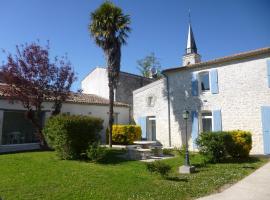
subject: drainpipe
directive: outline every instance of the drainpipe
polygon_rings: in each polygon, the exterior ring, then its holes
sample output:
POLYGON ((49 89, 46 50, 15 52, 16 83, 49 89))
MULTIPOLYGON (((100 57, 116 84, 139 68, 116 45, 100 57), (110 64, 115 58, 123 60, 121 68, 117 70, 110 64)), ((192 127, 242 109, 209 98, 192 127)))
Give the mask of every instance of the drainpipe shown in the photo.
POLYGON ((167 93, 167 97, 168 113, 168 124, 169 140, 169 145, 171 148, 171 127, 170 112, 170 89, 169 82, 169 78, 163 71, 162 74, 166 79, 167 93))

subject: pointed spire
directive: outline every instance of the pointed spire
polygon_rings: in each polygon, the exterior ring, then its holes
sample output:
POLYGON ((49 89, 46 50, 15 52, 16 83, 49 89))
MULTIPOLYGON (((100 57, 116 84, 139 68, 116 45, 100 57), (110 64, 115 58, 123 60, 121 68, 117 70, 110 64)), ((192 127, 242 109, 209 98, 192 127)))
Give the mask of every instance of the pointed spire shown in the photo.
POLYGON ((191 21, 190 10, 189 11, 189 22, 188 31, 187 44, 185 52, 185 55, 183 55, 182 60, 183 66, 188 66, 197 63, 201 62, 201 56, 197 53, 197 49, 194 36, 193 33, 191 25, 191 21))
POLYGON ((191 24, 190 9, 189 12, 189 23, 188 32, 187 45, 186 50, 186 54, 197 53, 197 49, 196 45, 195 40, 192 29, 191 24))

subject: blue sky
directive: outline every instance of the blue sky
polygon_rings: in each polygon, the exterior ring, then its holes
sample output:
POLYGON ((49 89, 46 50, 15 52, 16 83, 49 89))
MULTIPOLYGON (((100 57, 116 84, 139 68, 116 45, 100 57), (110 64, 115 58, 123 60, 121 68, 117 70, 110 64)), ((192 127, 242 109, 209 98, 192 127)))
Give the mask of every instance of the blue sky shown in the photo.
MULTIPOLYGON (((258 48, 270 46, 270 1, 264 0, 195 0, 112 0, 115 4, 121 7, 126 14, 130 14, 132 22, 131 26, 132 30, 128 40, 128 45, 122 48, 122 55, 121 70, 133 73, 138 73, 137 66, 137 60, 142 58, 154 51, 164 69, 172 67, 181 66, 181 59, 185 49, 188 21, 188 10, 191 9, 191 19, 198 50, 204 61, 215 58, 258 48)), ((102 50, 95 45, 88 31, 88 25, 90 21, 90 12, 94 11, 103 1, 98 0, 0 0, 0 47, 10 52, 14 52, 16 44, 35 41, 39 39, 43 45, 50 39, 51 51, 52 56, 67 54, 73 65, 79 80, 73 85, 73 90, 79 89, 81 80, 96 66, 105 66, 105 60, 102 50)), ((6 60, 4 54, 0 53, 0 61, 6 60)))

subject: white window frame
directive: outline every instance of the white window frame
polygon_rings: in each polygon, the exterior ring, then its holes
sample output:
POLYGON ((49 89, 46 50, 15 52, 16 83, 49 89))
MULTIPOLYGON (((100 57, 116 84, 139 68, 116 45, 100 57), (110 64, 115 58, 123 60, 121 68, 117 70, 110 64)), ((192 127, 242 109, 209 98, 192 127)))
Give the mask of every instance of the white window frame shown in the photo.
POLYGON ((210 77, 210 71, 208 70, 206 71, 202 71, 198 73, 198 77, 199 89, 200 93, 205 94, 212 92, 211 91, 211 87, 210 80, 211 82, 210 77), (201 83, 202 83, 201 76, 201 75, 205 74, 208 73, 209 80, 208 78, 209 84, 209 90, 202 90, 201 83))
POLYGON ((199 123, 200 129, 200 133, 204 132, 203 131, 203 121, 201 120, 206 119, 211 119, 211 127, 212 125, 211 129, 212 129, 211 131, 213 131, 213 117, 213 112, 208 110, 203 110, 205 111, 201 111, 200 114, 200 125, 199 123), (211 116, 203 116, 203 113, 211 113, 211 116))

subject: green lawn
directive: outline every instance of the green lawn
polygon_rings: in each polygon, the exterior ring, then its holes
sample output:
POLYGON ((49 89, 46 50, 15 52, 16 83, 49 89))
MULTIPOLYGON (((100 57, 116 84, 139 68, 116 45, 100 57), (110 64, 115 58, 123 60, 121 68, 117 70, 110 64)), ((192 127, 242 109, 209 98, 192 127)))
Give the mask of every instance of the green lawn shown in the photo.
MULTIPOLYGON (((206 166, 201 165, 202 161, 202 157, 198 155, 191 156, 192 164, 197 165, 198 172, 191 175, 180 175, 172 180, 164 180, 159 175, 151 174, 147 171, 144 163, 137 161, 125 161, 117 159, 109 159, 107 163, 99 164, 89 163, 82 161, 63 161, 58 159, 54 152, 31 152, 29 153, 23 153, 0 155, 0 196, 4 200, 33 200, 37 199, 48 200, 56 200, 60 199, 65 200, 72 199, 70 200, 83 199, 87 200, 94 199, 100 200, 135 199, 156 199, 168 200, 173 199, 190 199, 208 194, 215 191, 223 185, 234 182, 249 174, 268 160, 264 159, 252 159, 248 162, 241 163, 209 164, 206 166)), ((163 161, 173 166, 174 172, 171 176, 177 176, 176 170, 183 162, 183 158, 177 157, 163 161)))

